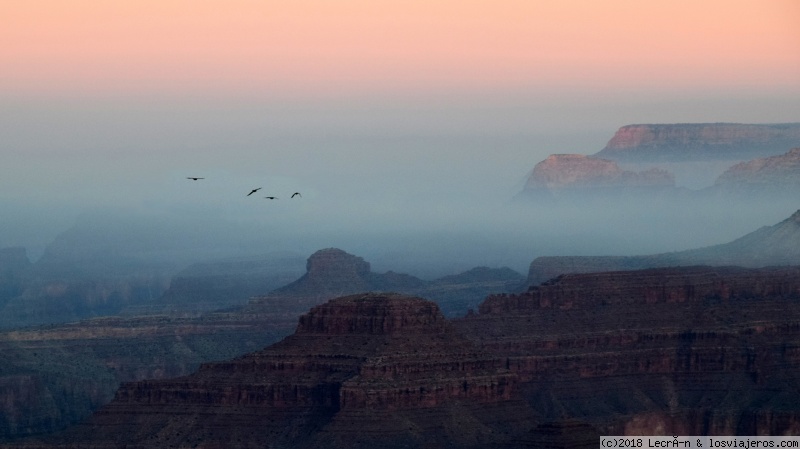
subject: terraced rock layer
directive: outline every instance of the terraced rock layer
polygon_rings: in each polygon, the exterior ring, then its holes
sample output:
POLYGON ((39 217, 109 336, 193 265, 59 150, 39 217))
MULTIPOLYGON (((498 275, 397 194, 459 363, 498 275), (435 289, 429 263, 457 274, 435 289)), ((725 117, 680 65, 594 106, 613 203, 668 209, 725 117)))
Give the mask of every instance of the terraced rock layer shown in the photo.
POLYGON ((709 160, 720 159, 724 160, 747 159, 781 154, 790 149, 800 145, 800 123, 772 124, 700 123, 687 123, 685 124, 635 124, 621 127, 602 150, 594 156, 619 161, 674 161, 709 160))
POLYGON ((477 447, 483 441, 494 441, 513 431, 516 420, 527 415, 525 404, 512 398, 517 376, 508 373, 503 361, 483 352, 455 331, 433 302, 419 298, 396 295, 365 294, 338 298, 316 307, 300 318, 295 334, 267 348, 230 361, 204 364, 194 375, 167 380, 134 382, 121 386, 113 402, 96 414, 91 422, 57 438, 58 444, 98 447, 164 447, 177 446, 220 447, 233 442, 240 447, 391 447, 430 442, 459 447, 477 447))
POLYGON ((456 322, 457 327, 481 347, 507 359, 508 368, 519 376, 519 390, 539 416, 547 419, 576 418, 600 430, 601 434, 714 434, 718 435, 797 434, 800 430, 800 327, 800 267, 754 269, 699 267, 685 267, 635 271, 564 275, 520 294, 490 296, 477 314, 456 322))

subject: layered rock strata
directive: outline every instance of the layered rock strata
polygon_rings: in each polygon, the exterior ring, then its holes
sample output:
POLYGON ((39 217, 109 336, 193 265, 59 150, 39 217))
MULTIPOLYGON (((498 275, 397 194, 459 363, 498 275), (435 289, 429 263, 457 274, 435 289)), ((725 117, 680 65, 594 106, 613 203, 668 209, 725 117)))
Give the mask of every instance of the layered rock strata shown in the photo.
POLYGON ((800 267, 752 269, 739 268, 685 267, 622 272, 565 275, 522 293, 489 296, 476 313, 449 323, 434 304, 422 299, 391 294, 361 294, 335 299, 301 316, 294 334, 275 345, 230 361, 204 364, 196 374, 174 379, 128 383, 119 390, 114 401, 84 425, 46 441, 29 441, 20 447, 294 447, 301 448, 334 447, 588 447, 597 435, 735 435, 800 434, 800 267))
POLYGON ((22 329, 0 333, 0 397, 4 398, 0 403, 0 447, 5 442, 27 436, 54 432, 84 420, 99 408, 112 400, 120 382, 124 382, 180 376, 193 372, 204 362, 231 358, 264 347, 292 332, 292 328, 282 327, 267 317, 228 313, 219 313, 191 319, 160 316, 125 318, 103 318, 56 326, 22 329))
POLYGON ((204 364, 195 375, 168 380, 135 382, 121 386, 113 402, 99 411, 89 423, 56 438, 57 444, 102 447, 170 447, 174 446, 223 447, 233 443, 238 447, 393 447, 428 442, 458 447, 478 446, 482 441, 501 441, 527 410, 523 403, 513 400, 516 377, 505 368, 505 361, 484 353, 455 331, 434 303, 419 298, 396 295, 363 294, 335 299, 317 307, 301 317, 295 333, 282 341, 260 351, 230 361, 204 364))
POLYGON ((594 156, 619 161, 682 161, 724 159, 722 160, 748 159, 785 153, 787 149, 800 146, 800 123, 771 124, 701 123, 693 124, 639 124, 623 126, 618 130, 605 147, 594 156))
POLYGON ((545 419, 578 418, 607 435, 649 435, 656 434, 715 435, 797 434, 800 430, 800 387, 797 376, 800 360, 800 267, 749 269, 737 268, 688 267, 619 272, 565 275, 520 294, 490 296, 477 313, 455 324, 482 347, 506 358, 510 370, 519 376, 519 390, 539 416, 545 419))
POLYGON ((665 170, 654 168, 639 172, 630 171, 621 169, 614 161, 577 154, 554 154, 536 165, 529 176, 521 195, 527 196, 551 194, 556 195, 566 195, 571 193, 628 192, 645 191, 655 189, 670 189, 675 187, 674 176, 665 170))

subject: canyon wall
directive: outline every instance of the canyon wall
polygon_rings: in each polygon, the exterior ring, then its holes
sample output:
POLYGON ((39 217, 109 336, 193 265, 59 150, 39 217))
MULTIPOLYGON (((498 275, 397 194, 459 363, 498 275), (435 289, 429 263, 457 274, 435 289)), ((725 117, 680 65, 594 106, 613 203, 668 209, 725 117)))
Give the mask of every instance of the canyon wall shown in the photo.
POLYGON ((720 159, 725 160, 748 159, 785 153, 789 149, 800 145, 800 123, 772 124, 699 123, 685 124, 636 124, 621 127, 602 150, 594 156, 619 161, 661 161, 706 160, 720 159))
POLYGON ((682 434, 687 435, 776 435, 800 433, 800 413, 797 378, 800 356, 800 267, 754 269, 698 267, 683 267, 621 272, 564 275, 522 293, 490 296, 477 313, 456 322, 457 327, 484 349, 507 358, 507 368, 518 376, 520 392, 543 418, 555 420, 565 416, 586 422, 606 435, 682 434))
MULTIPOLYGON (((423 299, 393 294, 363 294, 335 299, 313 308, 301 317, 294 334, 267 348, 229 361, 203 364, 195 374, 174 379, 142 381, 122 385, 112 402, 86 423, 54 438, 53 445, 105 447, 168 447, 173 446, 224 447, 235 442, 236 447, 398 447, 434 444, 449 447, 478 447, 484 442, 496 441, 528 415, 527 406, 513 396, 517 377, 506 370, 504 361, 482 351, 456 331, 434 303, 423 299)), ((25 442, 25 447, 50 447, 46 441, 25 442)))
POLYGON ((491 447, 520 448, 544 444, 590 445, 600 435, 702 434, 719 435, 800 435, 800 267, 746 268, 681 267, 619 272, 565 275, 520 294, 502 294, 489 296, 476 313, 449 322, 431 301, 394 294, 365 293, 334 299, 313 308, 300 318, 294 334, 265 349, 224 362, 205 363, 192 375, 171 379, 141 381, 122 385, 112 402, 86 423, 50 439, 27 440, 16 447, 168 447, 172 446, 223 447, 233 440, 240 447, 425 447, 491 447))
POLYGON ((638 172, 621 169, 615 161, 577 154, 554 154, 537 164, 528 177, 520 197, 565 196, 575 194, 642 193, 665 190, 669 191, 675 188, 674 176, 665 170, 654 168, 638 172))

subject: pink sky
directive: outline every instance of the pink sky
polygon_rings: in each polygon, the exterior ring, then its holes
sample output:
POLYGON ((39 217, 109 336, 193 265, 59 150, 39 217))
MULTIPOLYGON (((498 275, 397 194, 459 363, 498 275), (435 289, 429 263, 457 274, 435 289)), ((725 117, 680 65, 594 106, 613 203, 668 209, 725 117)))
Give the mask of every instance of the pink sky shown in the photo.
POLYGON ((600 89, 628 87, 650 89, 741 89, 797 92, 800 87, 800 3, 795 0, 676 0, 662 1, 410 0, 6 0, 0 3, 0 93, 121 92, 313 93, 365 91, 489 90, 600 89))

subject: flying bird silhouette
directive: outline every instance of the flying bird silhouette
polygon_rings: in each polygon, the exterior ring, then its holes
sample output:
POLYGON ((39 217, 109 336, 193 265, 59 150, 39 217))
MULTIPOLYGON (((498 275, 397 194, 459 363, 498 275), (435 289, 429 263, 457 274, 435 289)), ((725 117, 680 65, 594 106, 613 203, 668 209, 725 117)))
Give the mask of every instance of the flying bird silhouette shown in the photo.
POLYGON ((187 177, 186 179, 192 180, 194 181, 204 179, 206 178, 200 177, 187 177))
POLYGON ((302 197, 302 195, 298 192, 296 192, 292 194, 291 197, 292 198, 296 197, 294 196, 298 196, 302 197))
POLYGON ((249 193, 245 196, 249 196, 251 195, 259 190, 263 189, 260 187, 255 189, 254 189, 249 193))
POLYGON ((268 196, 263 198, 273 200, 275 199, 279 199, 276 197, 272 196, 268 196))

